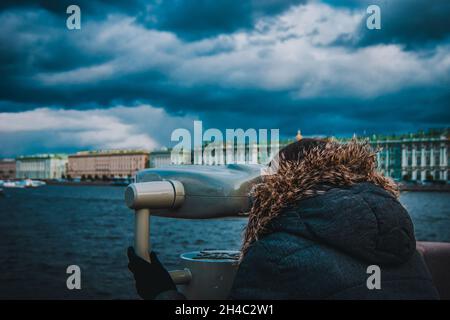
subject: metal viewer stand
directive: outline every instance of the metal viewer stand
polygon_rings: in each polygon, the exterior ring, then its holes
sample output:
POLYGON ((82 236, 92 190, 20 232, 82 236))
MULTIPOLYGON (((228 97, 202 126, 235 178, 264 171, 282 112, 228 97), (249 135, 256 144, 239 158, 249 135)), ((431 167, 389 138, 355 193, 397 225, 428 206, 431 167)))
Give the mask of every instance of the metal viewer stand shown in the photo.
MULTIPOLYGON (((243 215, 249 210, 250 204, 249 193, 251 188, 260 178, 262 166, 250 165, 203 166, 187 165, 145 170, 138 172, 136 176, 136 182, 127 187, 125 193, 125 201, 128 207, 135 210, 135 249, 138 255, 151 263, 148 253, 151 249, 149 238, 150 214, 165 217, 196 219, 204 219, 243 215)), ((223 299, 227 297, 236 272, 239 252, 231 251, 210 250, 184 253, 180 255, 181 263, 184 269, 170 272, 171 277, 188 299, 223 299)))

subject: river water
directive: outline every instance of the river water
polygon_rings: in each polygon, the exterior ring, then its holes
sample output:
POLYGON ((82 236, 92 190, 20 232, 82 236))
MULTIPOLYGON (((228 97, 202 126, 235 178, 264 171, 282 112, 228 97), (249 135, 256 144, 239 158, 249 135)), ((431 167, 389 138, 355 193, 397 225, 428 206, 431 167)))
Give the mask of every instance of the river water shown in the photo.
MULTIPOLYGON (((123 200, 124 187, 94 186, 46 186, 35 189, 5 189, 5 197, 0 197, 0 298, 5 299, 17 298, 32 299, 124 299, 137 298, 132 277, 127 268, 126 248, 133 243, 134 216, 126 207, 123 200), (66 268, 70 265, 79 265, 82 273, 81 290, 68 290, 66 286, 66 268)), ((177 267, 178 257, 182 252, 204 249, 239 249, 242 231, 246 223, 245 218, 233 218, 209 220, 183 220, 153 217, 151 223, 153 249, 159 253, 159 258, 169 270, 177 267)), ((401 201, 409 211, 415 224, 416 236, 418 240, 440 241, 450 242, 450 193, 426 192, 407 192, 402 194, 401 201)))

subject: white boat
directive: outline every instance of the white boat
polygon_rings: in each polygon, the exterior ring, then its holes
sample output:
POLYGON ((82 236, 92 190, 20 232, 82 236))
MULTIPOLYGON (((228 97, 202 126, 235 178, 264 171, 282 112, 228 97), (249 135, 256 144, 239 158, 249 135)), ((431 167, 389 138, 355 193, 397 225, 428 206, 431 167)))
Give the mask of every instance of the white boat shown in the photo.
POLYGON ((26 179, 25 180, 17 181, 7 181, 3 183, 3 187, 6 188, 29 188, 38 187, 46 185, 46 182, 38 180, 26 179))
POLYGON ((22 182, 23 184, 24 182, 25 187, 38 187, 46 185, 46 182, 38 180, 27 179, 22 182))
POLYGON ((25 188, 25 184, 24 184, 19 181, 7 181, 3 183, 3 187, 6 188, 25 188))

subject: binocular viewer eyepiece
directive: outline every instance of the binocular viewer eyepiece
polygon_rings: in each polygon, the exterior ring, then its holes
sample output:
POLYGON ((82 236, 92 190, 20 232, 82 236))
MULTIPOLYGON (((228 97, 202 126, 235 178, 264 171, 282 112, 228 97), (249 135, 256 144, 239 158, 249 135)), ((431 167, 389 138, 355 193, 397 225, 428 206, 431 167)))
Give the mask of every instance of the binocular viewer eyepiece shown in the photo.
POLYGON ((128 186, 125 191, 125 204, 131 209, 145 209, 143 208, 152 209, 175 209, 182 205, 185 197, 184 185, 181 182, 173 180, 167 180, 165 181, 157 181, 134 183, 128 186))
POLYGON ((242 215, 249 211, 250 203, 249 193, 253 185, 260 180, 262 165, 233 165, 222 166, 206 166, 198 165, 170 166, 163 168, 148 169, 137 172, 136 182, 128 186, 125 192, 125 201, 128 207, 135 210, 144 209, 151 209, 153 215, 178 218, 199 219, 213 218, 242 215))

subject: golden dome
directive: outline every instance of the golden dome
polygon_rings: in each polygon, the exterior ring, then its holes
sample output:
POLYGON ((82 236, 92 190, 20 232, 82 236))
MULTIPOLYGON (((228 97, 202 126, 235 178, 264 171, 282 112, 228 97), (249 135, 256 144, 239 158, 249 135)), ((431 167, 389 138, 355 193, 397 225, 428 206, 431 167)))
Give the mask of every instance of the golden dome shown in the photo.
POLYGON ((302 140, 303 137, 300 130, 299 129, 296 136, 296 140, 298 141, 302 140))

